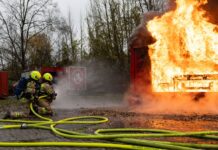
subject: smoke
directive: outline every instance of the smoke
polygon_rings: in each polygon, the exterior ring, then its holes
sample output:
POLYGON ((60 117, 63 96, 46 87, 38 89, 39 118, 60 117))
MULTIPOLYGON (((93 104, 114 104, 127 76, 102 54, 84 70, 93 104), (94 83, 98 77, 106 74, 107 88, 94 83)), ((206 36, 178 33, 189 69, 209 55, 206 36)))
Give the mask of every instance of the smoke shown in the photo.
POLYGON ((129 47, 138 48, 144 47, 149 45, 155 42, 155 38, 154 40, 146 27, 148 22, 155 18, 156 17, 160 17, 165 13, 169 11, 173 10, 177 7, 176 6, 175 0, 167 0, 164 6, 165 9, 161 12, 154 11, 148 12, 142 15, 141 22, 139 26, 134 30, 132 35, 130 37, 128 42, 129 46, 129 47))
POLYGON ((67 73, 58 80, 58 84, 54 87, 58 95, 54 102, 52 107, 58 109, 73 109, 86 108, 109 107, 116 107, 121 106, 123 102, 122 99, 121 91, 124 91, 125 84, 128 85, 128 83, 126 83, 127 79, 124 79, 116 67, 109 64, 103 61, 96 61, 91 60, 77 65, 78 66, 83 66, 86 70, 86 74, 84 79, 85 87, 80 90, 75 90, 79 88, 72 85, 73 75, 67 73))
POLYGON ((218 1, 214 0, 208 0, 208 3, 202 7, 206 12, 206 14, 205 14, 207 18, 208 18, 210 22, 214 24, 218 24, 218 10, 217 12, 218 6, 218 1))
POLYGON ((130 37, 128 44, 129 44, 129 47, 140 48, 151 44, 155 41, 154 40, 151 36, 151 35, 147 29, 146 27, 147 23, 155 17, 159 16, 163 13, 155 12, 149 12, 143 15, 141 20, 142 20, 140 25, 138 26, 130 37))
MULTIPOLYGON (((130 107, 133 111, 146 113, 173 114, 216 114, 218 113, 218 102, 217 98, 218 94, 214 93, 156 93, 152 93, 151 87, 150 83, 145 80, 152 77, 146 77, 150 72, 151 68, 146 68, 138 74, 136 80, 130 88, 125 97, 125 100, 129 103, 130 107)), ((145 51, 149 51, 148 46, 156 41, 152 38, 151 35, 147 29, 146 26, 149 21, 156 17, 159 17, 165 13, 165 12, 174 10, 176 7, 175 0, 169 0, 166 9, 163 13, 157 12, 149 12, 143 15, 141 23, 134 32, 131 37, 129 42, 129 46, 131 49, 140 48, 144 48, 145 51)), ((218 1, 212 0, 208 0, 208 3, 200 8, 206 11, 205 15, 211 23, 218 24, 218 1)))
POLYGON ((153 94, 155 93, 150 94, 146 93, 148 94, 140 95, 142 96, 139 105, 133 107, 133 110, 137 112, 145 113, 164 114, 188 114, 186 115, 193 114, 217 114, 218 112, 218 107, 217 94, 207 93, 205 93, 205 97, 201 97, 203 98, 197 100, 196 98, 198 95, 191 93, 165 93, 153 94))

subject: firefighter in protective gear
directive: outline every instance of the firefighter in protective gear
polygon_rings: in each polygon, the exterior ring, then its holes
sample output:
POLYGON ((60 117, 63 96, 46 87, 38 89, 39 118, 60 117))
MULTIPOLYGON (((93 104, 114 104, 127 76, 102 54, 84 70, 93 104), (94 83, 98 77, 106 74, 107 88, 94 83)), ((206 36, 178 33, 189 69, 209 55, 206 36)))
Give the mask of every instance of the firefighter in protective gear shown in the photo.
POLYGON ((52 101, 55 100, 55 99, 57 95, 54 90, 52 85, 53 77, 50 73, 45 73, 43 76, 41 85, 40 87, 39 98, 37 103, 39 107, 38 108, 38 113, 42 115, 53 115, 53 112, 51 106, 52 101))
POLYGON ((41 74, 39 71, 32 71, 30 74, 30 78, 27 84, 26 89, 24 92, 24 94, 21 99, 21 101, 25 101, 24 102, 29 100, 29 101, 33 102, 35 98, 36 95, 37 97, 40 88, 40 84, 41 74))
POLYGON ((4 119, 9 118, 16 119, 21 118, 25 118, 29 117, 29 115, 31 111, 29 107, 29 106, 31 102, 34 103, 34 99, 35 100, 37 96, 38 98, 38 93, 40 89, 40 83, 41 75, 39 71, 33 71, 30 73, 30 77, 27 82, 25 90, 24 89, 23 93, 20 98, 20 102, 22 103, 22 108, 23 110, 19 112, 12 112, 8 111, 4 118, 4 119))

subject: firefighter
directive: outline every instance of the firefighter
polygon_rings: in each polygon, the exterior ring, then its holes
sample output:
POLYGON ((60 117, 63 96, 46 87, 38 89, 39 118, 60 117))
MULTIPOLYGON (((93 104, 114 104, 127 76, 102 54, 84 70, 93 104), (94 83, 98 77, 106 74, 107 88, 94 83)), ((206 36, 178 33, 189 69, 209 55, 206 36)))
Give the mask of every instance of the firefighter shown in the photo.
POLYGON ((22 104, 22 108, 23 110, 19 112, 14 112, 8 111, 4 117, 4 119, 10 118, 13 119, 24 118, 29 117, 29 115, 31 112, 29 106, 31 102, 34 103, 34 101, 36 98, 40 89, 40 83, 41 75, 39 71, 33 71, 30 73, 30 77, 31 78, 27 79, 26 83, 22 83, 25 84, 25 88, 19 98, 19 99, 22 104))
POLYGON ((48 115, 52 116, 53 114, 53 113, 51 106, 51 102, 52 104, 53 100, 55 100, 57 95, 54 90, 52 83, 53 79, 53 76, 49 73, 45 73, 42 78, 42 82, 40 87, 39 96, 37 103, 38 107, 38 110, 37 110, 39 114, 44 115, 48 115))

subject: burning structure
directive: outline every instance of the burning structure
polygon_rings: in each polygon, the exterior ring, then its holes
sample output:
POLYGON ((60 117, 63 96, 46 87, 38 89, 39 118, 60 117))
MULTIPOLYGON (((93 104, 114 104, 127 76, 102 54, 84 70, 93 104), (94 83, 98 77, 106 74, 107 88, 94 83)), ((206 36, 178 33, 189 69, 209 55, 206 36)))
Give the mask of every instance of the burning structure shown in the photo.
MULTIPOLYGON (((167 12, 162 15, 157 13, 148 13, 144 15, 145 19, 142 25, 137 29, 137 33, 132 37, 132 41, 130 45, 132 49, 132 60, 133 60, 132 64, 136 69, 132 68, 132 72, 139 72, 140 68, 147 68, 146 72, 151 72, 152 86, 152 90, 155 92, 218 92, 218 26, 210 20, 214 21, 213 14, 207 11, 213 1, 203 0, 177 0, 170 3, 176 2, 176 6, 174 9, 167 12)), ((148 73, 146 80, 150 80, 148 73)))
MULTIPOLYGON (((210 93, 218 92, 218 15, 217 11, 218 5, 218 1, 212 0, 169 0, 168 7, 165 12, 151 12, 145 14, 141 25, 136 30, 130 40, 129 46, 131 51, 131 78, 133 82, 134 88, 138 93, 144 93, 148 91, 159 93, 197 93, 201 92, 210 93)), ((201 93, 199 97, 204 97, 201 93)))
POLYGON ((148 47, 152 64, 152 84, 154 92, 193 92, 218 92, 218 38, 217 25, 210 23, 208 18, 206 16, 206 11, 201 7, 209 2, 206 0, 176 0, 177 5, 176 10, 169 12, 158 18, 154 19, 147 24, 148 29, 156 40, 156 42, 148 47))

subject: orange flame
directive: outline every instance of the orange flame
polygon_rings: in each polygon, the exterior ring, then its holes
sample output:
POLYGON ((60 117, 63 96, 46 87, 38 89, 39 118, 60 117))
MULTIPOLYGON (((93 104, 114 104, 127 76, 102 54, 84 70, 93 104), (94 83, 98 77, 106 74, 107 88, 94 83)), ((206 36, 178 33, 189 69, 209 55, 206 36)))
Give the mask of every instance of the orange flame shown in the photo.
POLYGON ((207 4, 207 0, 176 0, 177 7, 176 10, 168 12, 161 17, 157 17, 148 23, 147 27, 156 41, 155 43, 149 46, 149 53, 152 64, 152 86, 154 92, 218 92, 218 38, 217 25, 210 23, 206 17, 206 11, 200 7, 207 4))

